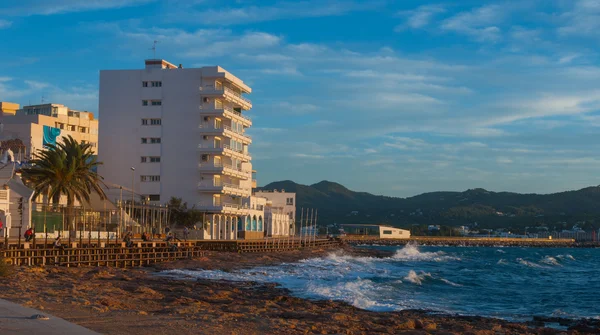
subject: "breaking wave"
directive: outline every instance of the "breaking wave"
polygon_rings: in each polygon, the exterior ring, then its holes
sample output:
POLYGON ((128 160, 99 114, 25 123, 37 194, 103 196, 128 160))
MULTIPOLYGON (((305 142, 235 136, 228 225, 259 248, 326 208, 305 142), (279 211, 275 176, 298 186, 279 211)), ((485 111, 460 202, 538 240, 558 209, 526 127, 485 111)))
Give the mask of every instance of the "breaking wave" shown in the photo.
POLYGON ((416 244, 410 243, 401 249, 397 250, 395 254, 391 257, 398 260, 413 261, 431 261, 440 262, 454 260, 458 261, 462 260, 458 257, 447 255, 444 251, 430 252, 421 252, 416 244))
POLYGON ((546 264, 554 266, 561 266, 557 259, 551 256, 546 256, 539 262, 546 264))

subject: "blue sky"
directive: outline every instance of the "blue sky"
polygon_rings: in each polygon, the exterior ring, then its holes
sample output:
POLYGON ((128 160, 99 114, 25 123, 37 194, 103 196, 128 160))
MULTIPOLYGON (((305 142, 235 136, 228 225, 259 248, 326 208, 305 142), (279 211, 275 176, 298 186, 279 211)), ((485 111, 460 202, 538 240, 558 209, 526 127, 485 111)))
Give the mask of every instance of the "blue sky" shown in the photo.
POLYGON ((600 184, 600 68, 598 44, 600 40, 600 0, 462 1, 343 1, 339 0, 273 1, 45 0, 0 2, 0 40, 2 44, 0 79, 0 100, 24 104, 48 101, 66 104, 73 108, 97 112, 98 70, 143 68, 143 59, 152 57, 152 40, 159 40, 156 56, 189 67, 219 64, 253 86, 253 155, 260 185, 284 178, 307 184, 327 179, 341 183, 352 189, 393 196, 409 196, 435 190, 463 190, 480 186, 489 190, 543 193, 574 189, 600 184))

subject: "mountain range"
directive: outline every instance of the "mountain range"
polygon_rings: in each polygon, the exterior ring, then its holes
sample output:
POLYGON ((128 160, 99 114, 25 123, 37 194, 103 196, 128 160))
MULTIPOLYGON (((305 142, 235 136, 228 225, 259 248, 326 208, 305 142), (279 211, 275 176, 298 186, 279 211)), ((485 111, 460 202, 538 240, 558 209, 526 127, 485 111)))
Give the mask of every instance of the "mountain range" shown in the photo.
POLYGON ((579 190, 548 194, 523 194, 507 192, 494 192, 479 188, 467 190, 463 192, 432 192, 406 198, 400 198, 376 195, 365 192, 355 192, 338 183, 328 181, 324 181, 311 185, 302 185, 289 180, 271 183, 259 189, 266 190, 283 190, 297 193, 296 206, 299 220, 302 207, 318 209, 318 225, 327 225, 335 223, 379 223, 402 227, 430 224, 438 224, 451 226, 472 225, 476 222, 480 228, 502 228, 523 229, 524 227, 545 226, 551 229, 564 229, 576 224, 596 227, 600 225, 600 186, 590 187, 579 190))

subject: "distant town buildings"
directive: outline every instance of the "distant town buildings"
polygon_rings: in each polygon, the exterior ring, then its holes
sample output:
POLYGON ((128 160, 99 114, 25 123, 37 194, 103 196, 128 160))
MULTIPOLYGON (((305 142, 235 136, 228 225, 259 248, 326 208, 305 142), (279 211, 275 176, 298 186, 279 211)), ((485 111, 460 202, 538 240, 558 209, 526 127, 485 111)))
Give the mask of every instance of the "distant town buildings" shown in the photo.
POLYGON ((49 144, 56 144, 61 138, 69 135, 79 142, 91 144, 92 151, 98 152, 98 121, 91 112, 73 110, 61 104, 52 103, 36 105, 24 106, 13 111, 18 104, 0 102, 3 112, 0 130, 0 141, 20 140, 24 146, 13 150, 14 159, 20 161, 31 158, 31 153, 43 148, 49 144))

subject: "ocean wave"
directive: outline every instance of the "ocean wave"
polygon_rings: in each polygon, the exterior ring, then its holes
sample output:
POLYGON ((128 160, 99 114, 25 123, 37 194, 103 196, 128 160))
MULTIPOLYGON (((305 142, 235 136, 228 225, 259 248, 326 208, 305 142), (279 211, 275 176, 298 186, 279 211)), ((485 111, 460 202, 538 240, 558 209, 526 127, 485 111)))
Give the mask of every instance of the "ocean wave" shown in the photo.
POLYGON ((444 278, 440 278, 441 281, 449 285, 456 287, 462 287, 463 285, 453 282, 444 278))
POLYGON ((541 265, 536 263, 525 260, 521 258, 518 258, 516 259, 517 263, 524 265, 528 267, 535 268, 543 268, 545 267, 541 265))
POLYGON ((568 254, 563 254, 565 255, 560 254, 562 255, 557 255, 556 258, 558 258, 562 260, 564 260, 565 259, 574 261, 575 259, 572 255, 568 254))
POLYGON ((443 251, 431 252, 421 252, 416 244, 410 243, 401 249, 397 250, 395 254, 391 257, 393 259, 411 261, 431 261, 440 262, 453 260, 460 261, 461 259, 457 257, 448 255, 443 251))
POLYGON ((501 253, 506 253, 504 250, 498 249, 497 248, 496 252, 501 253))
POLYGON ((558 261, 557 259, 551 256, 546 256, 539 262, 546 264, 554 266, 562 266, 558 261))
POLYGON ((372 310, 389 310, 394 309, 393 305, 376 302, 383 288, 370 280, 358 278, 353 281, 336 283, 335 285, 331 285, 331 283, 309 282, 306 287, 306 292, 313 296, 317 296, 323 298, 335 300, 341 300, 351 304, 358 308, 372 310))
POLYGON ((431 274, 430 273, 426 273, 422 271, 420 272, 422 273, 418 274, 413 270, 410 270, 406 277, 403 278, 409 282, 419 285, 422 285, 423 281, 427 278, 432 278, 431 274))
POLYGON ((507 265, 508 263, 505 259, 501 259, 499 260, 498 260, 497 264, 502 265, 507 265))

